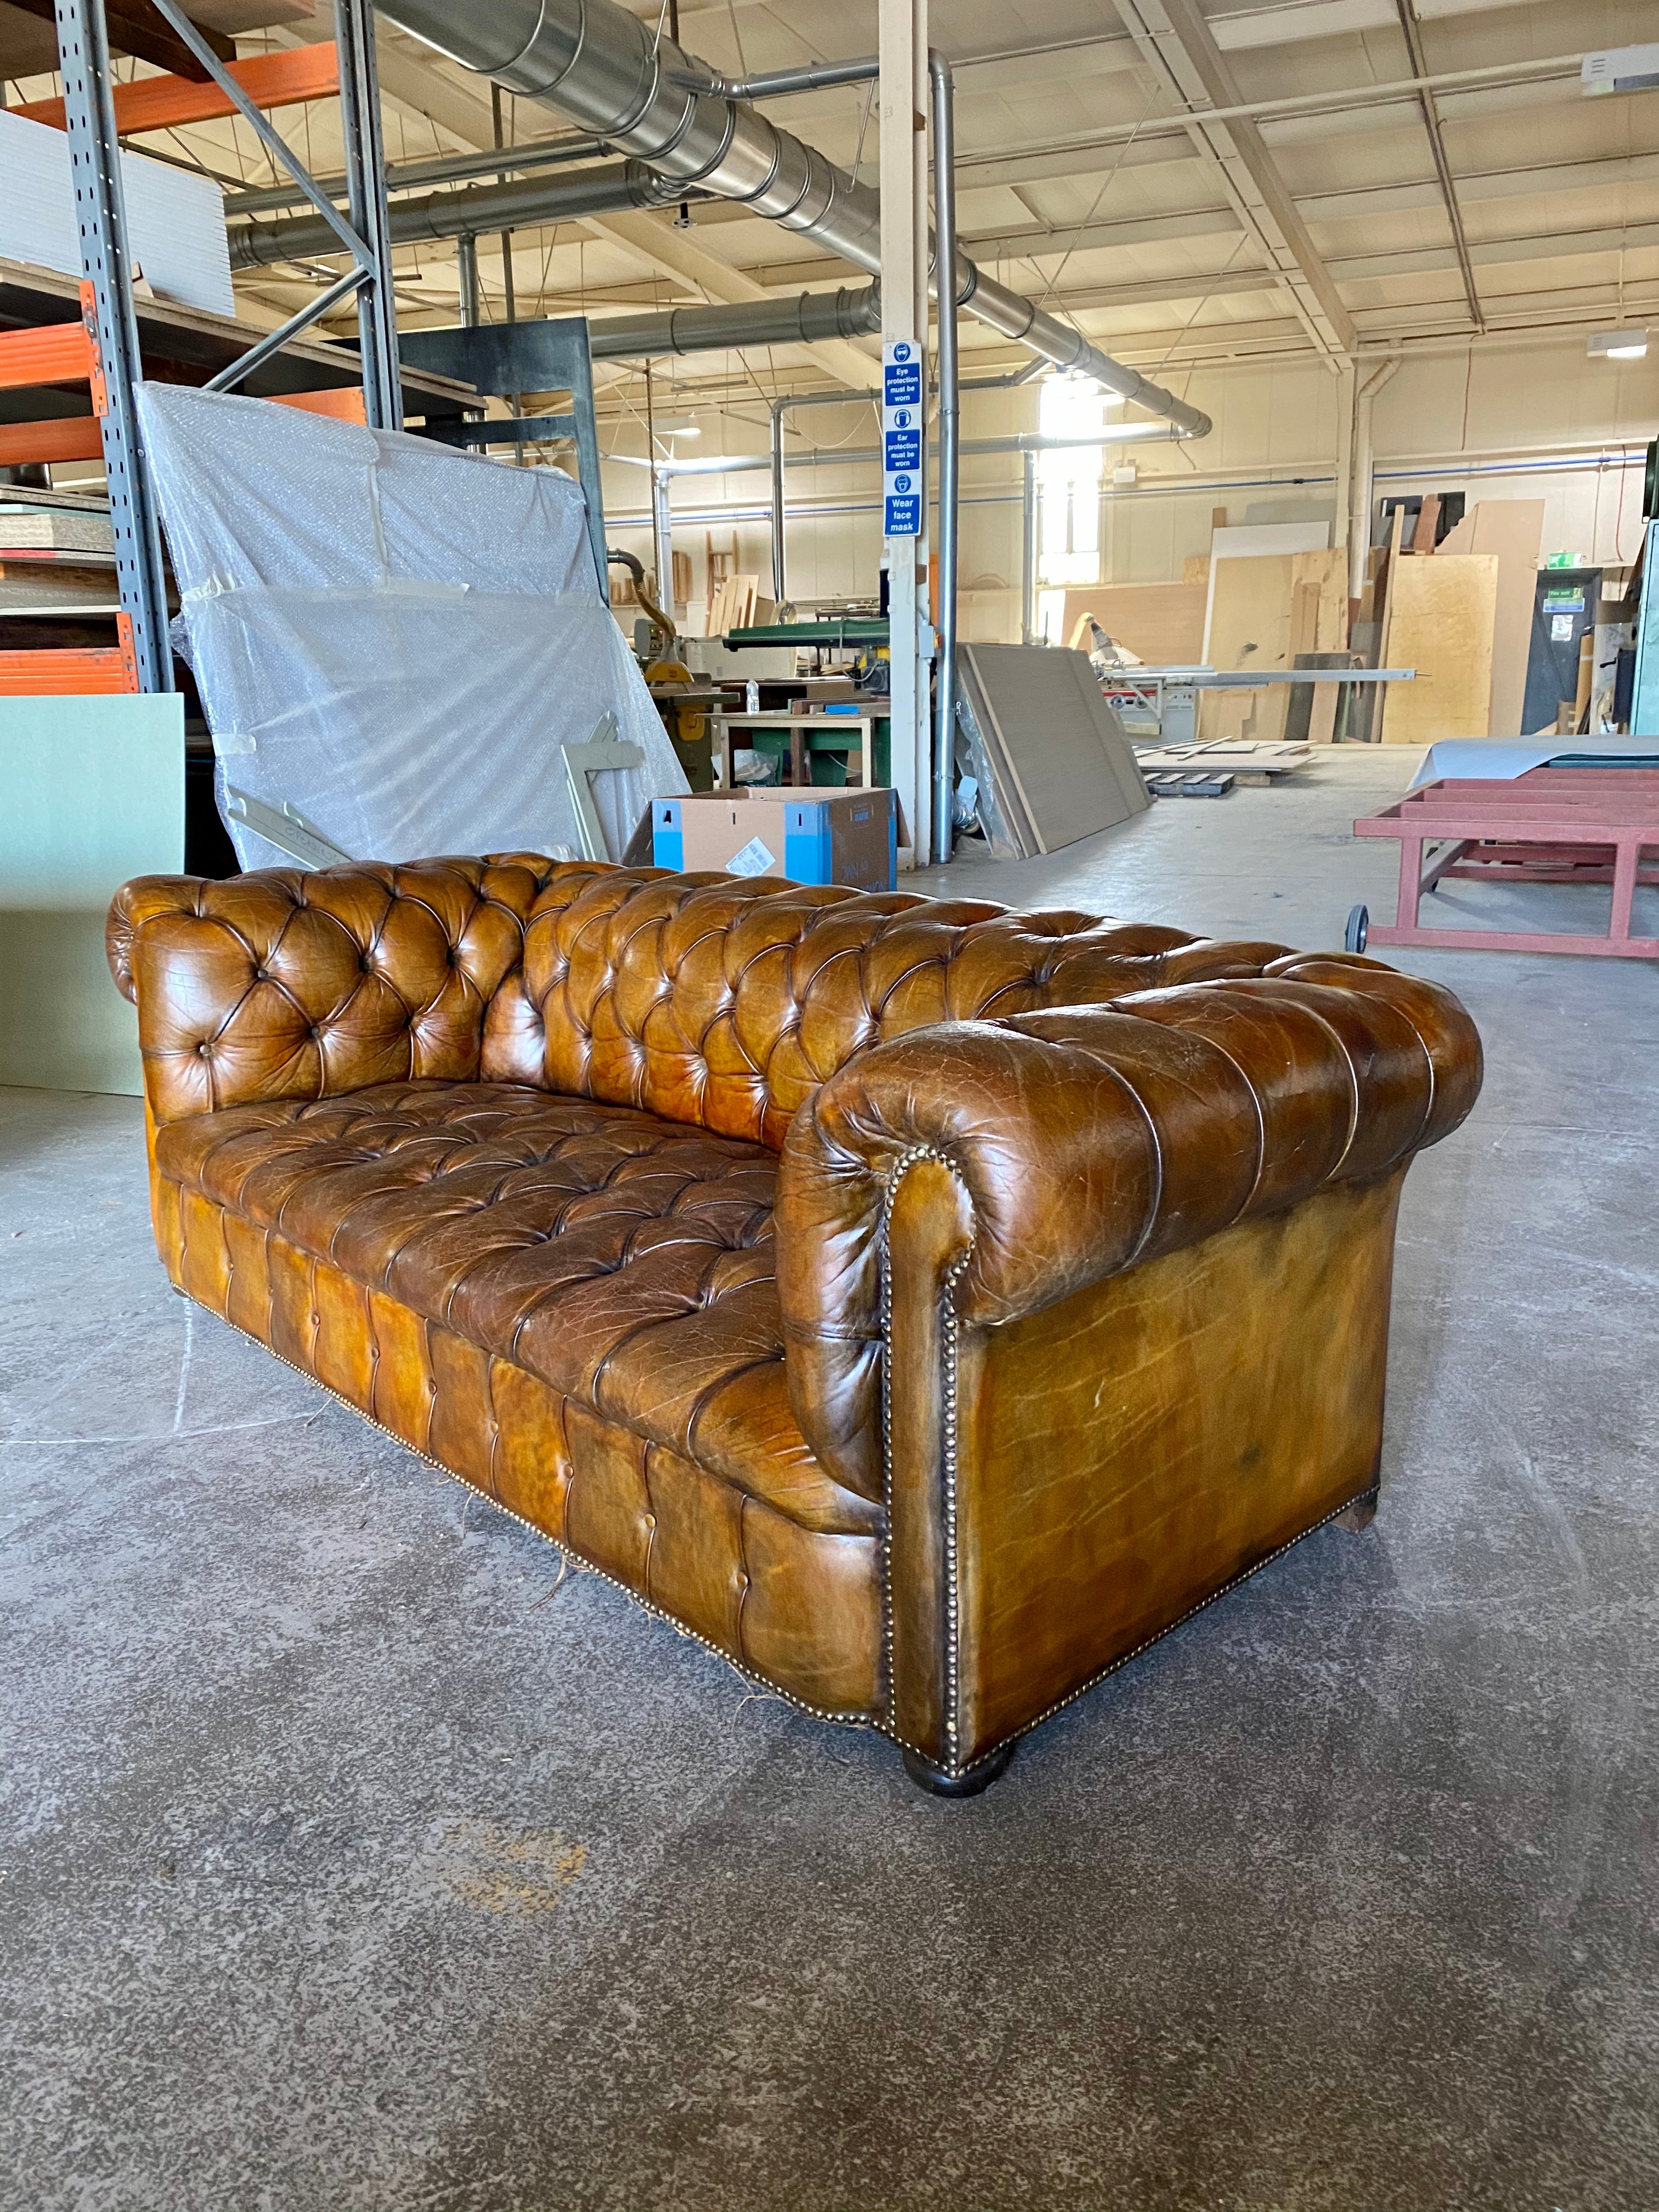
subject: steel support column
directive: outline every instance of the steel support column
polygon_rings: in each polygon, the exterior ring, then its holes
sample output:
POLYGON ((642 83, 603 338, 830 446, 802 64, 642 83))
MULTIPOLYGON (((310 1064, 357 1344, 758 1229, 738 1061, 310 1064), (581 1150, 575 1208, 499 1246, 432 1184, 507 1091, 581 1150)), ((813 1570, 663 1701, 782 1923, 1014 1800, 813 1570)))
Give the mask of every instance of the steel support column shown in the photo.
POLYGON ((341 118, 344 149, 349 221, 368 247, 374 268, 356 290, 366 419, 372 428, 401 429, 402 416, 397 325, 374 38, 374 18, 371 0, 334 0, 341 118))
POLYGON ((1037 557, 1037 495, 1036 456, 1027 450, 1023 453, 1022 495, 1021 641, 1027 646, 1036 643, 1036 615, 1037 557))
POLYGON ((140 689, 152 693, 173 690, 159 523, 140 442, 134 395, 143 372, 136 319, 103 0, 56 0, 56 18, 69 149, 83 276, 82 309, 97 349, 93 392, 99 416, 121 605, 131 624, 140 689))
MULTIPOLYGON (((925 106, 927 78, 927 0, 878 0, 879 229, 884 342, 925 342, 927 315, 927 156, 925 106)), ((929 671, 933 636, 927 617, 926 540, 902 538, 887 540, 891 702, 890 770, 909 835, 913 866, 926 866, 932 848, 929 671)))
POLYGON ((960 406, 958 387, 957 318, 959 290, 957 264, 953 82, 950 64, 942 54, 931 50, 928 58, 933 129, 934 172, 934 217, 938 310, 937 368, 939 438, 939 638, 933 768, 933 859, 937 865, 951 859, 959 519, 960 406))

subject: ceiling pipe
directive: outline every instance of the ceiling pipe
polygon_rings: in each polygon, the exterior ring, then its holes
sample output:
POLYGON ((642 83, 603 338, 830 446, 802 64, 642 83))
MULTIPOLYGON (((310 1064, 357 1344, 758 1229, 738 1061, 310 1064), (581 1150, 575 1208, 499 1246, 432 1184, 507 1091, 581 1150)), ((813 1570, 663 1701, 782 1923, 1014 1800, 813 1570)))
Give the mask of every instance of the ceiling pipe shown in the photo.
POLYGON ((830 88, 868 81, 879 76, 874 59, 856 59, 837 64, 813 64, 760 74, 734 81, 722 78, 711 70, 689 80, 689 88, 699 91, 714 91, 728 99, 748 101, 830 88))
MULTIPOLYGON (((575 171, 552 183, 532 179, 392 202, 389 208, 390 234, 393 245, 447 240, 536 227, 604 213, 665 204, 688 196, 681 185, 667 185, 638 161, 629 161, 575 171)), ((325 219, 311 216, 243 225, 228 232, 232 269, 313 258, 340 252, 339 240, 325 219)))
MULTIPOLYGON (((719 82, 714 71, 611 0, 497 0, 488 9, 464 9, 458 0, 377 0, 380 14, 442 53, 519 95, 546 102, 643 161, 681 192, 691 186, 744 204, 875 276, 880 273, 878 195, 748 105, 699 88, 719 82)), ((957 254, 954 287, 960 308, 1065 370, 1074 370, 1195 438, 1212 428, 1207 415, 1101 351, 1069 325, 981 272, 966 255, 957 254)))
MULTIPOLYGON (((1121 444, 1185 442, 1185 434, 1172 425, 1158 422, 1131 422, 1109 425, 1084 437, 1060 437, 1027 433, 960 441, 959 452, 967 456, 1091 449, 1121 444)), ((606 453, 606 463, 654 469, 658 477, 769 471, 774 461, 769 452, 731 455, 700 455, 693 459, 651 460, 639 454, 606 453)), ((880 461, 882 450, 878 447, 835 447, 805 448, 783 455, 786 467, 864 465, 880 461)), ((851 392, 821 396, 848 406, 864 404, 865 395, 851 392)), ((964 381, 961 389, 974 388, 964 381)))
POLYGON ((714 305, 609 317, 589 322, 590 352, 594 360, 639 358, 730 349, 757 345, 806 344, 879 332, 881 321, 878 290, 873 286, 858 291, 843 288, 833 293, 804 293, 794 298, 714 305))
MULTIPOLYGON (((613 150, 606 142, 589 133, 490 150, 438 156, 426 161, 386 164, 385 185, 388 194, 416 190, 424 185, 471 182, 482 177, 529 172, 609 154, 613 150)), ((303 204, 306 195, 290 180, 226 193, 223 211, 229 221, 303 204)), ((347 178, 340 174, 315 179, 324 194, 337 199, 346 197, 347 178)))

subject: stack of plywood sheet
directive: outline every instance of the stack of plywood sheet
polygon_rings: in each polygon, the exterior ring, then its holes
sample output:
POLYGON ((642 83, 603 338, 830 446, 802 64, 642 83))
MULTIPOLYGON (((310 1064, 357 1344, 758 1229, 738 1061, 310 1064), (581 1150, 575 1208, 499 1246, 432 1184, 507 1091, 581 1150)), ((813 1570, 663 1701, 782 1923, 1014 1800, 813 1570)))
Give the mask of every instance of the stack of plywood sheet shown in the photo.
POLYGON ((1416 669, 1414 681, 1392 687, 1382 709, 1381 740, 1386 744, 1425 745, 1447 738, 1488 735, 1499 558, 1493 554, 1416 555, 1394 556, 1389 564, 1382 640, 1382 665, 1416 669))
POLYGON ((1488 713, 1484 728, 1474 733, 1510 738, 1520 734, 1544 514, 1541 499, 1480 501, 1447 535, 1436 552, 1436 559, 1464 555, 1494 555, 1498 562, 1488 713))
POLYGON ((1084 653, 1036 647, 963 644, 959 649, 959 724, 981 787, 980 819, 998 858, 1035 857, 1118 823, 1151 805, 1134 756, 1084 653))
MULTIPOLYGON (((1340 651, 1347 643, 1346 554, 1308 540, 1329 534, 1326 525, 1217 530, 1209 568, 1203 660, 1218 670, 1253 673, 1294 667, 1298 653, 1340 651)), ((1201 702, 1200 734, 1207 738, 1249 738, 1273 743, 1284 736, 1289 688, 1272 686, 1257 692, 1212 693, 1201 702)))
MULTIPOLYGON (((222 191, 215 179, 184 173, 179 167, 123 151, 119 167, 133 260, 156 297, 228 316, 235 313, 222 191)), ((82 270, 76 199, 67 137, 62 130, 0 110, 0 170, 7 187, 0 198, 0 257, 79 277, 82 270)))
POLYGON ((1454 738, 1519 735, 1544 504, 1538 501, 1481 501, 1434 546, 1437 499, 1425 499, 1409 544, 1405 542, 1402 514, 1396 514, 1390 544, 1376 551, 1370 599, 1375 608, 1376 664, 1414 667, 1415 681, 1390 689, 1375 705, 1382 743, 1424 745, 1454 738))

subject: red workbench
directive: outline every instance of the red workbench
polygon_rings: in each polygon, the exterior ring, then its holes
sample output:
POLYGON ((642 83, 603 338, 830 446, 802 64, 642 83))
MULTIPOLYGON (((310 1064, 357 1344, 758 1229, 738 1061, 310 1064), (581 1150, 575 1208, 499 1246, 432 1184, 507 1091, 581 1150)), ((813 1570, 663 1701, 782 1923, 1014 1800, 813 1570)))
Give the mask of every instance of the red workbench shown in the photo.
POLYGON ((1395 926, 1370 927, 1368 941, 1379 945, 1659 958, 1659 938, 1631 935, 1632 897, 1638 885, 1659 886, 1659 770, 1542 767, 1512 780, 1446 780, 1414 790, 1381 813, 1353 822, 1357 836, 1397 838, 1401 844, 1399 905, 1395 926), (1612 884, 1609 931, 1598 936, 1425 928, 1419 921, 1419 899, 1445 878, 1547 884, 1612 884))

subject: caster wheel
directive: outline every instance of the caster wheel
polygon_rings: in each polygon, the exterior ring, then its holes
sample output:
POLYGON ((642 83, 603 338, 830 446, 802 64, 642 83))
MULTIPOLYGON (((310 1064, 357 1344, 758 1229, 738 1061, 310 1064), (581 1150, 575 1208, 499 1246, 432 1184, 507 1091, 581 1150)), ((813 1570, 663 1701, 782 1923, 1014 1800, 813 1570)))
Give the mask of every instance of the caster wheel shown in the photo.
POLYGON ((1369 912, 1366 905, 1356 904, 1350 911, 1346 925, 1344 939, 1345 950, 1352 953, 1363 954, 1366 947, 1369 933, 1369 912))
POLYGON ((1014 1746, 1010 1742, 963 1775, 953 1775, 906 1747, 902 1753, 904 1767, 911 1780, 929 1795, 949 1800, 969 1798, 981 1793, 1005 1771, 1013 1754, 1014 1746))

